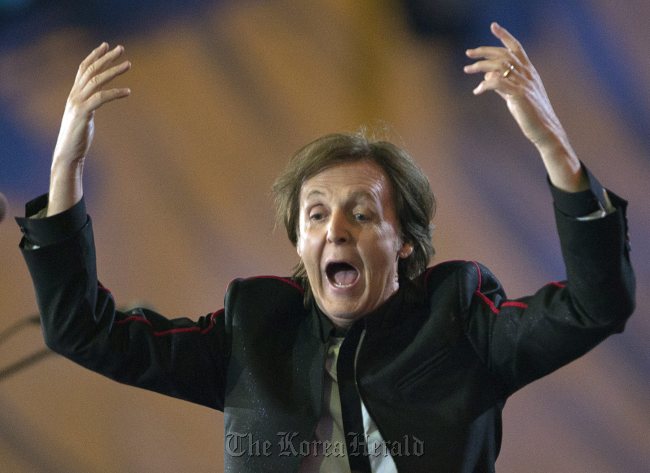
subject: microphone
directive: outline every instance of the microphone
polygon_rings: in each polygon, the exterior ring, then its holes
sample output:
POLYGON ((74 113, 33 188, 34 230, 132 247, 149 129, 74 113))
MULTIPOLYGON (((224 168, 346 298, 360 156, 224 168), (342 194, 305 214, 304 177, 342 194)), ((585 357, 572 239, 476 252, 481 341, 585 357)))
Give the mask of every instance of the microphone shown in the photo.
POLYGON ((8 202, 4 194, 0 193, 0 221, 1 223, 4 219, 6 215, 8 207, 8 202))

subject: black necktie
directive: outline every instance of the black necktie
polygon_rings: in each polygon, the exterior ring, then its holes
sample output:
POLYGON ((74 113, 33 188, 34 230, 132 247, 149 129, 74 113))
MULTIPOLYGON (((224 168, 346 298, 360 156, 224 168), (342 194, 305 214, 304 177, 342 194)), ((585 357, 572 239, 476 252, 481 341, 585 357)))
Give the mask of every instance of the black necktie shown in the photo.
POLYGON ((356 387, 354 362, 359 341, 363 328, 363 323, 356 323, 348 332, 340 348, 337 363, 337 377, 344 430, 350 467, 353 472, 366 473, 371 473, 361 410, 361 401, 356 387))

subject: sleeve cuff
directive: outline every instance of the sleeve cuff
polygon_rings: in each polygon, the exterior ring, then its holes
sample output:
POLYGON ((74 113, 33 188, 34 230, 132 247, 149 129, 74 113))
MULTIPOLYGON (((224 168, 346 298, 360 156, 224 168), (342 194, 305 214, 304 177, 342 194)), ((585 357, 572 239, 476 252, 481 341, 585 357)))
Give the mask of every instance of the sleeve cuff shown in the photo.
POLYGON ((25 217, 17 217, 16 221, 20 228, 26 240, 34 247, 40 247, 54 244, 62 241, 70 237, 79 231, 86 223, 88 219, 84 198, 69 209, 65 211, 50 217, 42 216, 38 214, 44 213, 48 203, 48 194, 44 194, 27 203, 25 207, 25 217))
POLYGON ((583 164, 583 169, 589 181, 590 188, 584 191, 576 192, 568 192, 553 186, 549 179, 549 183, 555 206, 562 213, 570 217, 581 218, 600 213, 604 215, 612 210, 606 191, 599 182, 583 164))

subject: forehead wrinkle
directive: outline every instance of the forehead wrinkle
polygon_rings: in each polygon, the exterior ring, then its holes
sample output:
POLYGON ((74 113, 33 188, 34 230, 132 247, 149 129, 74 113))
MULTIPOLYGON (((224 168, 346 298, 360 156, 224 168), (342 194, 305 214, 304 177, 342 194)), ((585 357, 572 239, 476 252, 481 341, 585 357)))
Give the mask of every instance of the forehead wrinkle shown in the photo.
MULTIPOLYGON (((345 205, 360 203, 365 203, 369 202, 375 204, 381 204, 380 192, 377 192, 374 188, 370 191, 364 190, 354 190, 345 194, 342 199, 345 205)), ((315 198, 318 199, 332 194, 330 193, 326 193, 319 190, 312 190, 301 200, 305 203, 308 203, 315 198)))
POLYGON ((371 169, 355 181, 347 180, 346 168, 356 166, 362 163, 337 166, 325 170, 313 176, 305 181, 302 186, 300 196, 301 204, 305 204, 315 198, 335 198, 338 193, 347 204, 356 201, 368 201, 383 206, 387 203, 384 199, 392 203, 393 196, 392 187, 390 181, 386 176, 384 170, 374 163, 369 161, 371 169))

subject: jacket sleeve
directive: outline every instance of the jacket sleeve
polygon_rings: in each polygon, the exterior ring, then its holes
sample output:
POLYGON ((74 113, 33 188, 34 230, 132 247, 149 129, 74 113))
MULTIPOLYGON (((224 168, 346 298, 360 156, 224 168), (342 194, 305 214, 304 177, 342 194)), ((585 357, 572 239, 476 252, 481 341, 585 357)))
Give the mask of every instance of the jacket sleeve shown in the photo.
POLYGON ((124 312, 117 310, 112 294, 97 281, 92 221, 86 216, 82 227, 60 241, 44 245, 34 245, 25 237, 21 243, 21 249, 32 277, 41 317, 45 341, 48 347, 81 365, 117 381, 168 395, 217 409, 223 410, 225 373, 229 352, 229 339, 223 310, 199 318, 196 322, 186 318, 168 319, 150 310, 139 308, 124 312))
POLYGON ((461 291, 467 298, 463 301, 467 334, 478 354, 503 384, 507 395, 581 356, 611 334, 621 332, 627 319, 634 309, 635 281, 629 258, 625 201, 610 193, 615 210, 602 218, 584 221, 568 216, 556 208, 555 214, 567 276, 567 281, 549 283, 533 295, 514 300, 508 300, 498 280, 482 265, 475 263, 466 264, 460 276, 461 291))

